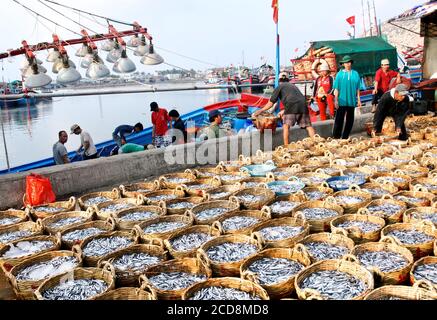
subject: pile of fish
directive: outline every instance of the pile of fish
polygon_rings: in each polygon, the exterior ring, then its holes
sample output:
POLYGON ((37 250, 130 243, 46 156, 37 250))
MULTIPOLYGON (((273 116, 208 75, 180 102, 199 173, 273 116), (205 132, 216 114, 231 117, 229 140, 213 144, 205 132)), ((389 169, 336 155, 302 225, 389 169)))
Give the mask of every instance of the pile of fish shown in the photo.
POLYGON ((239 301, 258 300, 262 300, 257 296, 237 289, 229 288, 212 286, 210 287, 203 288, 196 292, 189 300, 202 300, 207 301, 211 300, 222 301, 239 301))
POLYGON ((138 189, 133 192, 143 193, 146 193, 153 192, 153 190, 149 189, 138 189))
POLYGON ((380 271, 385 272, 391 272, 400 270, 407 266, 409 262, 406 258, 401 255, 401 254, 389 251, 368 251, 360 253, 357 257, 361 263, 366 267, 377 267, 380 271))
POLYGON ((128 238, 124 237, 116 236, 111 236, 113 237, 101 238, 93 239, 84 246, 83 251, 84 256, 91 257, 97 257, 104 256, 118 250, 124 249, 124 248, 128 247, 134 243, 134 241, 128 238))
POLYGON ((362 191, 365 192, 369 193, 375 198, 381 198, 386 195, 389 195, 390 193, 389 191, 385 190, 382 188, 372 188, 368 187, 370 188, 363 188, 362 191))
POLYGON ((309 200, 310 201, 315 201, 320 200, 326 198, 328 194, 324 192, 318 191, 307 191, 309 192, 305 192, 305 194, 309 200))
POLYGON ((5 244, 24 238, 32 236, 33 233, 32 232, 27 230, 22 230, 24 231, 17 231, 4 233, 0 234, 0 244, 5 244))
POLYGON ((437 284, 437 263, 433 263, 429 264, 423 264, 416 267, 413 273, 414 276, 416 280, 427 280, 435 284, 437 284))
POLYGON ((372 213, 378 213, 382 212, 384 216, 384 218, 389 218, 403 210, 401 209, 403 208, 399 205, 387 203, 382 203, 384 204, 376 205, 371 205, 366 208, 372 213))
POLYGON ((71 218, 66 218, 58 220, 57 221, 50 224, 49 227, 53 229, 59 230, 60 229, 65 228, 74 224, 78 224, 84 222, 85 220, 85 218, 79 217, 69 217, 71 218))
POLYGON ((423 232, 416 230, 394 230, 388 233, 387 232, 387 236, 392 236, 398 239, 402 244, 409 245, 416 245, 431 242, 435 240, 435 238, 426 234, 423 232))
POLYGON ((245 187, 248 188, 253 188, 258 187, 260 183, 256 182, 245 182, 245 187))
POLYGON ((152 286, 159 290, 164 291, 173 291, 186 289, 191 286, 197 283, 207 280, 207 276, 200 274, 196 274, 180 272, 170 272, 168 273, 161 273, 157 275, 149 277, 149 281, 152 286))
POLYGON ((258 196, 256 195, 246 194, 242 194, 237 196, 238 200, 243 203, 254 203, 259 202, 264 200, 264 197, 259 195, 258 196))
POLYGON ((158 215, 156 212, 144 211, 139 211, 141 210, 135 212, 131 212, 120 217, 120 221, 127 222, 138 221, 142 221, 155 218, 159 216, 158 215))
POLYGON ((339 215, 337 211, 331 209, 323 208, 308 208, 301 210, 307 220, 322 220, 331 218, 335 217, 339 215))
POLYGON ((210 260, 217 262, 224 263, 236 262, 241 261, 254 254, 257 252, 257 248, 255 245, 247 243, 224 243, 214 246, 210 247, 206 252, 210 260))
POLYGON ((385 176, 381 177, 381 180, 390 182, 395 184, 406 183, 406 181, 405 179, 401 177, 396 177, 385 176))
POLYGON ((147 197, 149 200, 154 202, 165 201, 173 200, 177 198, 177 196, 173 194, 169 194, 165 195, 166 194, 162 195, 149 197, 147 197))
POLYGON ((217 218, 223 215, 229 211, 228 209, 219 207, 217 208, 213 208, 204 210, 199 212, 195 214, 196 218, 201 221, 204 220, 209 220, 215 218, 217 218))
POLYGON ((45 300, 87 300, 105 292, 108 288, 108 286, 103 280, 91 279, 78 279, 61 283, 58 285, 43 292, 42 291, 42 295, 45 300))
POLYGON ((427 220, 435 224, 436 226, 437 224, 437 213, 423 213, 419 215, 422 220, 427 220))
POLYGON ((287 259, 273 258, 263 258, 252 263, 248 268, 249 271, 255 273, 261 285, 272 285, 284 282, 288 280, 295 275, 305 268, 305 266, 298 262, 291 260, 287 259))
POLYGON ((222 225, 225 232, 229 232, 246 229, 247 228, 252 227, 261 222, 260 221, 260 220, 256 218, 252 217, 239 216, 235 216, 235 217, 230 218, 223 221, 222 225))
POLYGON ((181 202, 170 204, 166 207, 169 209, 175 210, 192 209, 195 205, 195 204, 191 202, 183 201, 181 202))
POLYGON ((144 271, 147 267, 158 264, 158 263, 162 262, 162 259, 158 257, 150 255, 146 253, 132 253, 130 254, 125 254, 115 259, 112 264, 117 271, 125 272, 128 271, 144 271))
POLYGON ((338 180, 331 182, 330 181, 330 186, 335 189, 339 190, 348 189, 353 185, 362 183, 362 181, 366 179, 366 175, 362 174, 363 175, 356 174, 352 174, 354 175, 348 175, 348 179, 342 180, 338 180))
POLYGON ((265 240, 270 241, 279 241, 293 238, 295 237, 304 231, 304 227, 284 226, 278 226, 274 227, 270 227, 264 228, 259 231, 265 240))
POLYGON ((295 183, 291 184, 275 185, 271 185, 270 184, 269 189, 277 194, 292 194, 297 192, 302 189, 300 185, 301 184, 295 183))
POLYGON ((228 197, 232 194, 229 192, 220 192, 216 193, 210 193, 211 199, 213 200, 218 199, 222 199, 226 197, 228 197))
POLYGON ((158 223, 152 224, 143 229, 144 234, 160 234, 178 230, 187 226, 185 223, 181 222, 162 222, 158 223))
POLYGON ((363 221, 349 220, 351 221, 346 221, 336 226, 339 228, 342 228, 346 230, 350 231, 356 228, 358 228, 361 232, 366 233, 370 233, 375 232, 382 228, 382 226, 368 221, 363 221))
POLYGON ((115 212, 134 207, 134 205, 129 203, 119 203, 117 204, 112 204, 100 209, 99 211, 102 212, 106 213, 111 212, 115 212))
POLYGON ((422 185, 429 191, 437 191, 437 184, 424 183, 426 184, 422 185))
POLYGON ((77 242, 82 241, 89 237, 98 235, 105 232, 104 230, 92 227, 91 228, 81 229, 72 231, 67 233, 62 236, 62 240, 64 241, 73 242, 77 242))
POLYGON ((8 217, 0 219, 0 226, 5 226, 12 225, 18 223, 21 219, 17 217, 8 217))
POLYGON ((222 175, 221 174, 220 179, 223 181, 228 182, 235 181, 237 181, 235 182, 240 181, 244 179, 244 177, 239 175, 222 175))
POLYGON ((38 253, 53 247, 53 242, 49 241, 23 241, 15 244, 15 245, 11 244, 9 249, 3 254, 2 258, 10 259, 15 258, 19 258, 38 253))
POLYGON ((399 196, 395 196, 395 199, 399 201, 401 201, 407 203, 411 203, 415 204, 424 203, 422 202, 427 201, 427 199, 423 198, 407 197, 409 196, 397 195, 399 196))
POLYGON ((277 215, 281 215, 292 212, 293 208, 294 209, 302 203, 297 202, 287 201, 278 201, 269 206, 271 210, 272 214, 277 215))
POLYGON ((202 245, 212 239, 213 239, 213 237, 205 233, 188 233, 190 234, 185 234, 170 241, 171 244, 173 249, 178 252, 187 252, 196 249, 200 248, 202 245))
POLYGON ((339 204, 340 205, 354 205, 362 203, 365 201, 362 197, 356 196, 336 196, 335 198, 339 204))
POLYGON ((188 189, 195 190, 206 190, 214 188, 215 187, 210 184, 195 184, 188 186, 188 189))
POLYGON ((50 214, 58 213, 64 210, 64 208, 60 207, 42 206, 41 207, 37 207, 36 206, 35 211, 40 212, 42 212, 50 214))
POLYGON ((78 261, 76 257, 72 256, 67 256, 63 257, 57 257, 48 261, 43 262, 34 264, 23 269, 15 276, 18 281, 38 281, 61 274, 72 270, 78 266, 78 261))
POLYGON ((349 248, 338 245, 334 245, 330 243, 324 242, 310 242, 304 244, 306 248, 312 257, 317 261, 327 260, 332 259, 340 259, 344 256, 349 253, 349 248))
POLYGON ((187 178, 180 178, 174 177, 176 178, 168 178, 167 177, 166 182, 173 184, 185 184, 191 182, 191 180, 187 178))
POLYGON ((350 300, 364 293, 368 289, 363 281, 347 273, 338 271, 321 271, 313 273, 303 280, 300 284, 301 289, 313 289, 320 293, 321 296, 329 300, 350 300))
POLYGON ((100 197, 96 197, 88 199, 89 200, 84 201, 84 205, 88 207, 89 207, 100 204, 106 202, 113 200, 111 198, 99 196, 100 197))

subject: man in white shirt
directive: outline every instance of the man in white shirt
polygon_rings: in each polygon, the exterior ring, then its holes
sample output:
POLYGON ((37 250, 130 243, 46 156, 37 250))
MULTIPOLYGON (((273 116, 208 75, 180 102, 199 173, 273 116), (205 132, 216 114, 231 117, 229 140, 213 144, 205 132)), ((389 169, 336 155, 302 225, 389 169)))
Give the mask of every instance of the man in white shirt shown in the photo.
POLYGON ((77 124, 76 124, 71 127, 71 134, 80 135, 81 141, 81 145, 77 151, 78 154, 81 151, 82 147, 84 151, 83 154, 83 160, 87 160, 94 159, 98 158, 98 154, 92 138, 89 133, 81 129, 79 125, 77 124))

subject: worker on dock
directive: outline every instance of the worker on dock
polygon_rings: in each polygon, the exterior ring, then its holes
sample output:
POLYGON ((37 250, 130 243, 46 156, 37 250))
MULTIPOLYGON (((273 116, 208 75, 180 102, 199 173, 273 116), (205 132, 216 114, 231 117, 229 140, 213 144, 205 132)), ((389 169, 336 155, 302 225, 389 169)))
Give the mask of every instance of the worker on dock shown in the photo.
POLYGON ((222 117, 219 111, 218 110, 214 110, 209 113, 209 120, 211 124, 208 129, 208 138, 209 140, 213 139, 217 139, 221 137, 220 134, 220 125, 222 122, 222 117))
POLYGON ((56 165, 59 165, 66 164, 70 163, 70 159, 69 159, 67 150, 65 146, 65 144, 68 140, 68 135, 66 131, 60 131, 58 135, 59 139, 53 146, 53 157, 56 165))
POLYGON ((375 113, 376 111, 379 100, 385 93, 389 91, 391 82, 396 78, 396 84, 401 84, 401 77, 400 73, 390 70, 390 61, 387 59, 383 59, 381 62, 381 68, 376 71, 375 80, 373 93, 374 97, 372 103, 372 113, 375 113))
POLYGON ((129 125, 121 125, 116 128, 113 133, 113 138, 119 147, 121 146, 121 139, 122 139, 131 134, 140 132, 144 130, 144 126, 140 123, 138 123, 133 126, 129 125))
POLYGON ((296 125, 299 125, 301 129, 306 129, 310 137, 315 137, 315 131, 312 126, 307 105, 305 96, 301 92, 295 85, 291 83, 286 72, 281 72, 279 79, 280 85, 275 89, 269 102, 266 106, 254 113, 252 117, 256 117, 264 112, 269 110, 280 100, 286 108, 278 114, 283 120, 283 133, 284 145, 289 145, 289 132, 292 127, 296 125))
POLYGON ((98 158, 98 154, 92 138, 90 134, 82 129, 81 128, 78 124, 74 124, 71 128, 71 134, 80 135, 81 143, 81 145, 76 152, 79 154, 83 148, 83 160, 87 160, 94 159, 98 158))
POLYGON ((151 111, 152 113, 151 118, 153 126, 152 133, 152 137, 153 143, 157 148, 166 147, 171 144, 171 140, 169 141, 168 137, 166 137, 167 132, 172 125, 170 117, 166 109, 160 108, 157 102, 152 102, 150 105, 151 111))
POLYGON ((173 122, 173 129, 178 131, 176 134, 180 137, 179 141, 176 140, 178 140, 176 136, 173 137, 173 143, 182 144, 186 143, 187 141, 187 134, 186 127, 184 122, 180 117, 180 113, 176 110, 172 110, 168 113, 173 122))
POLYGON ((408 140, 408 133, 405 125, 405 121, 409 113, 409 104, 410 100, 408 96, 409 93, 407 88, 404 84, 400 84, 395 88, 386 93, 381 97, 374 116, 374 129, 372 135, 374 137, 381 135, 384 122, 387 117, 391 117, 394 119, 396 131, 399 135, 399 140, 405 141, 408 140))
POLYGON ((330 115, 333 119, 335 111, 335 105, 333 91, 334 78, 330 75, 330 70, 329 65, 323 64, 320 68, 320 75, 315 81, 313 97, 316 100, 320 110, 320 121, 327 121, 327 108, 329 108, 330 115))

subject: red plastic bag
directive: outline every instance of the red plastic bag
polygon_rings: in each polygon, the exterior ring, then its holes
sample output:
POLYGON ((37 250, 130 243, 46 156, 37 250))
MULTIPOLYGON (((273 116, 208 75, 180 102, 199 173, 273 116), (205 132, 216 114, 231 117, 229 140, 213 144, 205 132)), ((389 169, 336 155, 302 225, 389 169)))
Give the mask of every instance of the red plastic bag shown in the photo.
POLYGON ((29 205, 33 206, 55 202, 57 197, 53 191, 51 183, 49 179, 43 176, 35 174, 32 174, 26 177, 26 192, 23 201, 25 206, 29 205))

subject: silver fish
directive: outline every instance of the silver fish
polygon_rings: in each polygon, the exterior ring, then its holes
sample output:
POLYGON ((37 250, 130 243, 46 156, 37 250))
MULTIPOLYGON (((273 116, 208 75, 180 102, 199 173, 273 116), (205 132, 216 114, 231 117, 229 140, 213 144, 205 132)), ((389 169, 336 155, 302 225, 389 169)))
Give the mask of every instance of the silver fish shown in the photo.
POLYGON ((212 209, 207 209, 202 211, 195 214, 196 218, 201 221, 204 220, 209 220, 215 218, 217 218, 223 215, 228 212, 229 212, 229 209, 223 208, 210 208, 212 209))
POLYGON ((362 191, 365 192, 366 192, 371 194, 373 198, 381 198, 385 195, 390 195, 390 192, 385 190, 381 188, 363 188, 362 191))
POLYGON ((362 203, 365 201, 362 197, 356 196, 336 196, 335 198, 337 201, 339 205, 354 205, 362 203))
POLYGON ((368 289, 363 281, 349 274, 338 271, 322 271, 313 273, 301 281, 300 286, 303 289, 312 289, 317 291, 325 298, 329 300, 350 300, 362 294, 368 289))
POLYGON ((50 224, 50 228, 57 229, 59 229, 67 227, 71 225, 81 223, 85 221, 87 219, 80 217, 73 217, 69 218, 66 218, 58 220, 57 221, 50 224))
POLYGON ((331 209, 321 208, 309 208, 301 210, 307 220, 322 220, 335 217, 339 215, 337 211, 331 209))
POLYGON ((423 213, 419 215, 421 220, 427 220, 435 224, 436 226, 437 224, 437 213, 433 213, 425 214, 427 213, 423 213))
POLYGON ((326 242, 311 242, 309 243, 305 243, 304 245, 309 252, 312 257, 317 261, 327 260, 332 259, 340 259, 351 251, 347 248, 342 246, 336 245, 331 244, 326 242))
POLYGON ((144 234, 158 234, 165 233, 178 230, 187 226, 187 224, 180 222, 160 222, 162 223, 158 223, 150 225, 143 229, 144 234))
POLYGON ((124 237, 116 236, 111 237, 94 239, 89 242, 84 246, 83 251, 84 256, 89 257, 98 257, 107 255, 111 253, 128 247, 134 243, 134 241, 128 238, 124 237))
POLYGON ((133 272, 143 271, 149 267, 157 264, 163 261, 162 259, 156 256, 153 256, 146 253, 132 253, 130 254, 125 254, 120 257, 116 258, 112 263, 117 272, 129 272, 135 271, 133 272))
POLYGON ((222 175, 220 176, 221 180, 228 182, 231 181, 240 181, 245 178, 243 176, 235 175, 222 175))
POLYGON ((368 233, 375 232, 382 228, 382 226, 375 223, 370 222, 366 221, 346 221, 336 226, 339 228, 342 228, 347 230, 351 230, 352 228, 356 228, 360 229, 360 231, 364 233, 368 233))
POLYGON ((420 231, 414 230, 393 230, 386 235, 388 236, 392 236, 396 238, 403 244, 410 245, 414 245, 426 243, 431 242, 435 240, 435 237, 430 236, 420 231))
POLYGON ((169 183, 176 184, 182 184, 189 183, 191 180, 187 178, 167 178, 167 180, 165 180, 169 183))
POLYGON ((276 192, 274 193, 290 194, 298 192, 301 188, 300 188, 299 184, 289 184, 287 185, 273 185, 269 187, 271 191, 276 192))
POLYGON ((304 231, 304 227, 282 226, 277 226, 275 227, 270 227, 264 228, 259 231, 265 240, 270 241, 279 241, 287 239, 290 239, 295 237, 304 231))
POLYGON ((72 270, 78 266, 79 262, 77 258, 73 256, 66 256, 64 257, 57 257, 52 259, 48 261, 37 263, 29 266, 23 269, 17 274, 16 279, 19 281, 38 281, 52 277, 72 270))
POLYGON ((236 262, 241 261, 257 252, 257 247, 254 245, 246 243, 225 243, 211 247, 205 252, 212 261, 223 263, 236 262))
POLYGON ((130 212, 129 214, 123 215, 120 219, 120 221, 126 222, 133 221, 141 221, 151 219, 158 217, 158 214, 154 212, 144 211, 140 211, 136 212, 130 212))
POLYGON ((0 226, 7 226, 15 224, 19 222, 20 222, 21 219, 17 217, 14 217, 10 216, 12 217, 8 217, 1 219, 0 220, 0 226))
POLYGON ((174 210, 190 209, 194 207, 195 205, 194 203, 190 202, 177 202, 179 203, 174 203, 167 206, 167 208, 174 210))
POLYGON ((432 263, 430 264, 424 264, 416 267, 413 273, 414 276, 416 280, 426 280, 430 281, 435 284, 437 284, 437 263, 432 263))
POLYGON ((250 293, 235 289, 231 288, 219 287, 209 287, 203 288, 196 292, 189 300, 206 300, 204 301, 211 300, 231 301, 233 300, 237 301, 258 300, 262 300, 258 296, 250 293))
POLYGON ((272 214, 277 215, 281 215, 292 212, 292 210, 301 204, 302 203, 297 202, 287 201, 278 201, 269 206, 271 210, 272 214))
POLYGON ((405 179, 400 177, 395 177, 385 176, 380 178, 382 179, 380 180, 387 181, 394 183, 406 183, 406 180, 405 179))
POLYGON ((199 274, 199 275, 181 272, 170 272, 168 273, 161 273, 157 275, 150 277, 149 281, 152 286, 160 290, 167 291, 172 291, 185 289, 197 283, 207 280, 207 277, 204 275, 199 274))
POLYGON ((27 230, 22 230, 24 231, 17 231, 4 233, 0 234, 0 244, 5 244, 24 238, 32 236, 33 233, 32 232, 27 230))
POLYGON ((405 196, 397 195, 399 196, 395 196, 395 198, 396 200, 404 202, 408 204, 417 204, 428 200, 425 198, 418 198, 405 196))
POLYGON ((213 239, 213 237, 205 233, 189 233, 173 239, 172 241, 171 239, 171 244, 174 250, 180 252, 187 252, 196 249, 200 248, 202 245, 212 239, 213 239))
POLYGON ((314 201, 321 200, 327 197, 328 195, 327 193, 318 191, 308 191, 310 192, 305 192, 305 193, 307 197, 310 201, 314 201))
POLYGON ((92 227, 94 228, 89 228, 72 231, 67 233, 62 236, 62 240, 71 242, 82 241, 89 237, 98 235, 105 232, 104 230, 96 228, 92 227))
POLYGON ((222 225, 225 232, 235 231, 245 229, 253 226, 259 223, 260 221, 259 219, 251 217, 237 216, 230 218, 223 221, 222 225))
POLYGON ((113 199, 106 197, 102 197, 101 196, 97 197, 91 198, 85 201, 84 200, 84 205, 88 207, 95 205, 101 204, 101 203, 110 201, 113 199))
POLYGON ((222 199, 230 196, 232 194, 229 192, 220 192, 218 193, 212 193, 210 194, 211 198, 211 199, 215 200, 216 199, 222 199))
POLYGON ((39 207, 35 208, 35 211, 40 212, 48 213, 51 214, 58 213, 64 210, 65 209, 61 207, 57 207, 43 206, 44 207, 39 207))
POLYGON ((357 255, 357 257, 361 263, 366 267, 376 267, 380 270, 385 273, 400 270, 407 266, 408 262, 406 258, 399 254, 394 252, 388 251, 366 251, 368 252, 363 252, 357 255))
POLYGON ((382 212, 384 213, 384 217, 387 218, 391 217, 397 213, 400 213, 398 212, 402 211, 402 207, 399 205, 387 203, 383 203, 385 204, 376 205, 372 205, 367 207, 367 208, 371 213, 382 212))
POLYGON ((238 195, 237 197, 240 202, 247 203, 251 203, 258 202, 264 200, 264 197, 262 196, 257 196, 249 194, 240 194, 242 195, 238 195))
POLYGON ((128 209, 134 207, 134 205, 129 203, 117 203, 119 204, 115 204, 109 205, 101 209, 100 208, 100 212, 108 213, 109 212, 114 212, 114 213, 121 210, 128 209))
POLYGON ((291 260, 287 259, 273 258, 263 258, 252 263, 248 268, 249 271, 255 273, 258 277, 259 281, 261 285, 271 285, 280 283, 285 282, 305 268, 305 266, 298 262, 291 260))
POLYGON ((49 241, 22 241, 15 244, 15 245, 11 244, 9 249, 3 254, 2 258, 8 258, 6 259, 15 258, 19 258, 35 254, 43 251, 53 247, 54 246, 53 242, 49 241))
POLYGON ((43 292, 42 293, 43 298, 47 300, 86 300, 101 294, 108 289, 108 285, 102 280, 92 279, 79 279, 65 282, 58 285, 43 292))
POLYGON ((206 190, 215 188, 216 187, 210 184, 193 184, 195 185, 191 185, 187 188, 189 189, 194 190, 206 190))
POLYGON ((161 201, 165 201, 172 200, 177 198, 177 196, 173 194, 168 194, 170 195, 162 195, 158 196, 148 197, 149 200, 155 202, 161 201))

